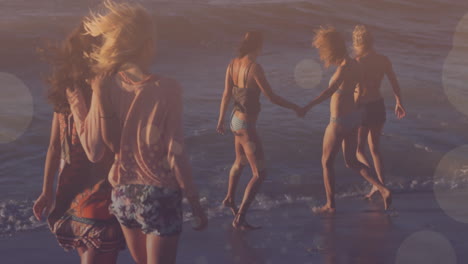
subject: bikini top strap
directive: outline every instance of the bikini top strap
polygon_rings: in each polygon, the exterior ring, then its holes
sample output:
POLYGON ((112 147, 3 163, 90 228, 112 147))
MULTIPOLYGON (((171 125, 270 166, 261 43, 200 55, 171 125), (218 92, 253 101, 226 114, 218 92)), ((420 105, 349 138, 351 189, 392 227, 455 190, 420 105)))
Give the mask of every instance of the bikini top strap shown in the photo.
POLYGON ((244 85, 245 87, 243 88, 247 88, 247 82, 249 74, 251 68, 254 63, 252 62, 251 62, 248 67, 244 76, 244 85))
POLYGON ((231 78, 233 82, 234 83, 233 68, 234 60, 231 60, 230 65, 229 63, 230 71, 231 78))
POLYGON ((234 58, 231 62, 230 67, 231 67, 230 72, 231 70, 231 76, 233 83, 234 86, 239 87, 239 72, 240 74, 239 70, 237 73, 238 73, 235 79, 234 77, 234 63, 235 59, 234 58), (235 80, 235 83, 234 81, 235 80))

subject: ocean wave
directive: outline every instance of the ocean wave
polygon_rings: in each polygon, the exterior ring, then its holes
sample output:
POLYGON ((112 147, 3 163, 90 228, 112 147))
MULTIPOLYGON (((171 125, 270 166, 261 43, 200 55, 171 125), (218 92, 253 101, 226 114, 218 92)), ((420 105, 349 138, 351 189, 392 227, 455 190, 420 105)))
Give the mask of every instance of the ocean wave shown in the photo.
POLYGON ((16 200, 9 200, 7 201, 0 201, 0 235, 8 235, 17 232, 34 230, 46 226, 46 224, 36 220, 32 213, 32 206, 33 202, 30 200, 14 201, 16 200))
MULTIPOLYGON (((0 201, 0 236, 7 236, 19 232, 30 231, 38 229, 44 229, 48 226, 43 222, 37 221, 32 212, 33 200, 9 200, 7 201, 0 201)), ((452 191, 468 187, 468 178, 462 175, 468 175, 468 170, 459 173, 457 179, 440 179, 436 181, 430 180, 410 180, 406 182, 390 182, 386 184, 395 194, 421 192, 432 192, 435 186, 439 190, 452 191)), ((298 196, 291 193, 287 194, 279 194, 273 197, 260 192, 256 197, 255 201, 252 205, 252 210, 259 211, 266 211, 283 206, 300 204, 305 205, 311 208, 321 205, 324 201, 324 197, 308 196, 298 196)), ((209 219, 233 215, 230 211, 220 205, 221 201, 216 200, 212 197, 201 197, 201 205, 207 209, 207 214, 209 219)), ((351 186, 337 193, 337 199, 352 198, 361 197, 369 192, 372 187, 368 184, 364 183, 351 186)), ((189 222, 193 221, 192 213, 188 210, 184 210, 185 212, 183 216, 184 222, 189 222)), ((188 208, 188 202, 184 199, 184 207, 188 208)))

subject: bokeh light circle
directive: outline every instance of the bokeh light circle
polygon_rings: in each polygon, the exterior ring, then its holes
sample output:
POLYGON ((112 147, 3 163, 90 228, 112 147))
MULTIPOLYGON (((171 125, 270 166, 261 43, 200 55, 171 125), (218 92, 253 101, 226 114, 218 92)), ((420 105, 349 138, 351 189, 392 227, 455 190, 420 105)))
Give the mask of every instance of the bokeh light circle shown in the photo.
POLYGON ((468 45, 467 41, 468 33, 468 13, 466 13, 460 20, 456 28, 455 29, 453 40, 453 47, 455 48, 459 48, 463 46, 463 45, 467 46, 468 45))
POLYGON ((468 63, 468 15, 467 13, 460 21, 455 30, 453 38, 453 46, 445 60, 443 67, 442 78, 444 89, 448 99, 455 108, 462 113, 468 116, 468 104, 466 103, 468 99, 468 74, 466 74, 466 67, 468 63))
POLYGON ((468 223, 468 208, 465 204, 468 199, 468 145, 463 145, 445 154, 439 163, 435 171, 434 178, 434 193, 437 201, 441 209, 449 216, 455 220, 464 223, 468 223))
POLYGON ((454 49, 449 54, 444 62, 442 78, 445 93, 448 99, 453 106, 459 111, 464 114, 468 116, 468 74, 466 74, 466 67, 468 64, 468 52, 463 51, 454 49))
POLYGON ((316 87, 320 83, 322 79, 323 71, 321 65, 316 61, 312 59, 303 59, 296 65, 294 73, 294 77, 296 82, 299 87, 306 89, 311 89, 316 87))
POLYGON ((14 141, 24 133, 29 126, 32 120, 34 114, 33 99, 30 89, 25 84, 22 80, 11 74, 3 72, 0 72, 0 85, 1 89, 0 104, 0 144, 12 142, 14 141))
POLYGON ((154 125, 148 125, 146 126, 140 130, 140 137, 141 139, 146 145, 151 146, 157 146, 157 144, 158 144, 162 134, 161 131, 158 126, 154 125))
POLYGON ((405 239, 398 250, 395 262, 397 264, 414 264, 418 263, 431 264, 441 263, 448 264, 457 264, 457 258, 454 250, 450 242, 441 234, 431 231, 420 231, 411 235, 405 239))

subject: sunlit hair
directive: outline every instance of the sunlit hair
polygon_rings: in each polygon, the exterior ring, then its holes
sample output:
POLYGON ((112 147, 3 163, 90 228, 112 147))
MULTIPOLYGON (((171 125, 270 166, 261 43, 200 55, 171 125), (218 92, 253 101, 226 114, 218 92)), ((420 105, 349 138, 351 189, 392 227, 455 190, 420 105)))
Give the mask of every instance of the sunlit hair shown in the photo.
POLYGON ((331 27, 321 27, 320 29, 316 30, 314 39, 313 40, 313 46, 318 49, 320 58, 324 63, 326 68, 333 64, 340 64, 347 55, 346 45, 343 37, 335 28, 331 27))
POLYGON ((86 34, 83 23, 81 23, 78 27, 74 29, 66 39, 62 43, 51 45, 50 43, 47 48, 38 50, 40 54, 52 67, 52 73, 46 79, 49 85, 47 93, 48 100, 53 106, 55 112, 67 114, 71 112, 67 99, 66 94, 66 88, 81 89, 86 99, 89 99, 91 95, 91 89, 88 81, 92 79, 94 75, 92 68, 92 61, 88 56, 96 46, 99 45, 99 39, 86 34))
POLYGON ((147 46, 145 45, 154 45, 155 26, 153 20, 148 12, 140 5, 136 3, 117 3, 110 1, 105 1, 103 12, 93 13, 85 20, 85 27, 88 33, 93 36, 102 36, 103 42, 102 46, 94 51, 91 56, 96 61, 95 70, 98 73, 103 73, 114 72, 127 63, 134 62, 143 56, 147 46))
POLYGON ((353 33, 353 46, 354 52, 356 56, 360 56, 364 54, 373 48, 373 43, 374 41, 373 36, 371 32, 366 25, 357 25, 354 30, 353 33))
POLYGON ((250 53, 255 51, 261 48, 263 44, 263 35, 261 32, 257 31, 250 31, 245 34, 243 39, 240 45, 238 50, 238 54, 239 58, 241 58, 249 54, 250 53))

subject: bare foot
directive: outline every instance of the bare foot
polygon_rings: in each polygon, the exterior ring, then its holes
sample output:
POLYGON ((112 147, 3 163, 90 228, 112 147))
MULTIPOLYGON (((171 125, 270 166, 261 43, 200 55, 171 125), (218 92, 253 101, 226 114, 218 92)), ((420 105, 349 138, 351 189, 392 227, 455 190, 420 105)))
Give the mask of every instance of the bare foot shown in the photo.
POLYGON ((238 230, 244 231, 248 231, 261 229, 261 226, 253 226, 245 222, 241 224, 234 224, 233 222, 233 227, 238 230))
POLYGON ((380 191, 374 186, 373 186, 370 192, 366 195, 365 195, 364 199, 371 200, 374 195, 378 192, 380 191))
POLYGON ((226 208, 229 208, 235 217, 237 215, 238 211, 238 209, 233 200, 234 199, 228 198, 227 198, 222 202, 222 206, 226 208))
POLYGON ((247 223, 245 219, 241 219, 244 218, 236 214, 236 216, 233 222, 232 221, 232 225, 234 229, 243 231, 256 230, 261 229, 261 226, 253 226, 247 223))
POLYGON ((390 207, 392 203, 392 194, 390 190, 386 189, 384 190, 386 191, 381 192, 384 203, 384 206, 385 210, 388 210, 390 207))
POLYGON ((312 209, 313 213, 318 214, 334 214, 336 212, 336 208, 333 208, 328 205, 325 205, 321 207, 313 207, 312 209))

